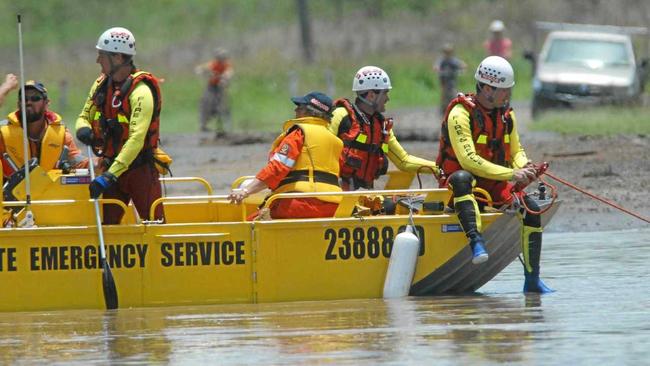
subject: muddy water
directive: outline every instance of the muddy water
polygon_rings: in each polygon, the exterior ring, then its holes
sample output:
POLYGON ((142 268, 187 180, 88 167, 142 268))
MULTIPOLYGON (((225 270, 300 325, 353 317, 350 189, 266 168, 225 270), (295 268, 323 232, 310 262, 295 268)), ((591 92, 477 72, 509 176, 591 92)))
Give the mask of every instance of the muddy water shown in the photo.
POLYGON ((520 264, 515 262, 476 295, 415 298, 394 301, 366 300, 137 309, 122 309, 116 312, 72 311, 0 314, 0 363, 5 364, 168 364, 431 364, 508 363, 523 364, 646 364, 650 340, 650 269, 650 252, 647 248, 650 231, 640 231, 557 234, 545 234, 543 273, 547 284, 559 291, 543 296, 521 294, 522 277, 520 264))

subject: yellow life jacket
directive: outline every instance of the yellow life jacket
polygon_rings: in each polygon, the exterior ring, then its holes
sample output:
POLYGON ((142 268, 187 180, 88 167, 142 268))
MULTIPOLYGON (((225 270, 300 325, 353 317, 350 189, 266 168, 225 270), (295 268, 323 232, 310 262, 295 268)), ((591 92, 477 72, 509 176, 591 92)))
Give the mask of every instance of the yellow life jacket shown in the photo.
MULTIPOLYGON (((302 150, 291 171, 280 183, 274 193, 293 192, 341 192, 338 180, 339 176, 339 157, 343 148, 343 142, 329 131, 327 127, 330 122, 316 117, 305 117, 285 122, 282 134, 274 141, 273 150, 277 147, 284 137, 294 128, 300 128, 305 136, 302 150)), ((318 197, 321 201, 337 203, 341 200, 340 196, 318 197)))
MULTIPOLYGON (((40 156, 38 156, 39 165, 46 170, 50 170, 55 168, 62 154, 65 138, 65 133, 66 129, 59 114, 50 111, 46 111, 45 116, 47 125, 46 130, 40 144, 40 156)), ((18 117, 18 111, 8 114, 8 123, 0 127, 0 134, 4 142, 5 150, 13 162, 19 169, 24 166, 24 162, 23 131, 21 123, 18 117)), ((9 172, 10 166, 7 162, 3 161, 3 169, 7 177, 14 172, 9 172)), ((31 144, 30 142, 30 150, 28 159, 32 157, 31 144)))

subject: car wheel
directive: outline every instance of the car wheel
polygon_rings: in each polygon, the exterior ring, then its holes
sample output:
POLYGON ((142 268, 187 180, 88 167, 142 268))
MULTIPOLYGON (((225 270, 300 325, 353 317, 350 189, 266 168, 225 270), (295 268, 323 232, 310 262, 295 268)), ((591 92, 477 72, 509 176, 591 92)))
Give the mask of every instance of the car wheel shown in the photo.
POLYGON ((532 118, 533 120, 539 118, 543 108, 543 103, 542 99, 538 96, 534 96, 532 102, 531 110, 532 118))

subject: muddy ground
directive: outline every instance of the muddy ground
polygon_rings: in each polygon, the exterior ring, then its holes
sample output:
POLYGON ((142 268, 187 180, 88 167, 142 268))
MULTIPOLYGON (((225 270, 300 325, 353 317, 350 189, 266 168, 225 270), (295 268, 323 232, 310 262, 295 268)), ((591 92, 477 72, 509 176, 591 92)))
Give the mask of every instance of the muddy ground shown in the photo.
MULTIPOLYGON (((518 111, 521 127, 520 135, 528 155, 535 161, 546 161, 550 163, 549 172, 599 196, 646 217, 650 217, 650 136, 617 136, 613 137, 563 136, 550 133, 530 131, 527 127, 530 122, 529 111, 526 105, 520 105, 518 111)), ((242 175, 254 175, 265 163, 268 150, 274 134, 262 133, 240 132, 225 139, 214 140, 211 134, 189 133, 163 136, 164 149, 174 157, 173 170, 175 176, 203 176, 211 185, 215 194, 228 193, 231 181, 242 175)), ((648 228, 649 224, 595 200, 548 178, 548 182, 556 183, 562 205, 546 231, 597 231, 648 228)), ((437 135, 439 120, 434 108, 401 110, 387 113, 395 118, 395 130, 401 143, 409 153, 434 160, 438 150, 437 135)), ((172 194, 200 194, 206 190, 197 183, 175 183, 167 185, 167 193, 172 194)), ((434 180, 423 176, 424 187, 434 187, 434 180)), ((412 187, 418 187, 415 179, 412 187)), ((277 121, 279 130, 282 121, 277 121)))

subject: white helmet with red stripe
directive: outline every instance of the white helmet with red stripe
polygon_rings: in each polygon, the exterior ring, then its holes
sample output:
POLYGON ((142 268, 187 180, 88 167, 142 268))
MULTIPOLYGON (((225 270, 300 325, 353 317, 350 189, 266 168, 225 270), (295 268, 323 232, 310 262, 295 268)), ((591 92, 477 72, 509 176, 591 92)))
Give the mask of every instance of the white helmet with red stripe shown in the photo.
POLYGON ((359 91, 378 90, 388 90, 392 89, 390 79, 387 73, 379 67, 373 66, 365 66, 358 70, 353 80, 352 91, 359 92, 359 91))
POLYGON ((514 72, 510 63, 505 59, 499 56, 489 56, 483 60, 477 68, 474 78, 478 82, 498 88, 509 88, 513 87, 515 83, 514 78, 514 72))
POLYGON ((136 54, 135 39, 132 33, 128 29, 120 27, 113 27, 101 34, 97 42, 96 49, 113 53, 119 53, 133 56, 136 54))

